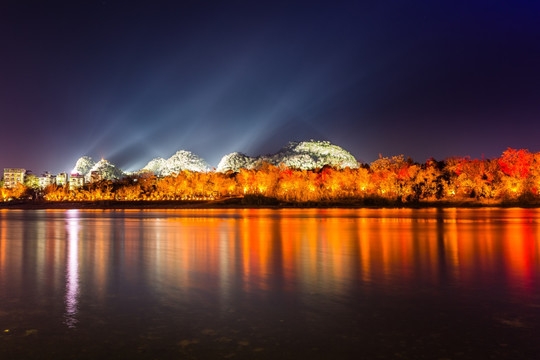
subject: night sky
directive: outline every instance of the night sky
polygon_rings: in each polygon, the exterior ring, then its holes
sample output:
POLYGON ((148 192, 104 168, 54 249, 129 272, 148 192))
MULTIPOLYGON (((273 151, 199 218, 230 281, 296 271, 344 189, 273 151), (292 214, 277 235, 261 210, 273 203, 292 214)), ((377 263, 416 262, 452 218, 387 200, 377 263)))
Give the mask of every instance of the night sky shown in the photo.
POLYGON ((29 168, 35 173, 69 171, 80 156, 104 157, 127 171, 137 169, 156 156, 168 157, 181 148, 195 152, 215 167, 223 155, 236 150, 251 155, 274 152, 290 141, 317 139, 330 141, 347 149, 361 162, 371 162, 380 156, 403 154, 421 162, 432 156, 439 160, 450 156, 497 157, 508 147, 540 151, 540 1, 526 1, 300 1, 97 1, 91 0, 51 1, 1 0, 0 7, 0 101, 1 137, 0 166, 29 168))

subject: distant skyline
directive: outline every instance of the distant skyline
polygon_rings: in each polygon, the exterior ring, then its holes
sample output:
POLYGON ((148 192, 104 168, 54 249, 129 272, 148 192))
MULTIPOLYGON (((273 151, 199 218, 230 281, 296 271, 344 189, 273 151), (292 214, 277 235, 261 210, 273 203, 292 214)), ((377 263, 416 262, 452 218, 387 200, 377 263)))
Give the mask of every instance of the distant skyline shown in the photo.
POLYGON ((441 160, 450 156, 497 157, 508 147, 540 151, 540 2, 536 1, 297 1, 140 1, 136 0, 84 1, 44 1, 4 0, 0 4, 0 115, 2 130, 0 168, 23 167, 36 173, 70 171, 79 157, 105 158, 125 170, 139 169, 154 157, 169 157, 178 150, 190 150, 215 167, 223 155, 235 151, 253 155, 276 152, 290 141, 327 140, 346 149, 361 162, 373 162, 377 157, 404 154, 421 163, 431 156, 441 160))

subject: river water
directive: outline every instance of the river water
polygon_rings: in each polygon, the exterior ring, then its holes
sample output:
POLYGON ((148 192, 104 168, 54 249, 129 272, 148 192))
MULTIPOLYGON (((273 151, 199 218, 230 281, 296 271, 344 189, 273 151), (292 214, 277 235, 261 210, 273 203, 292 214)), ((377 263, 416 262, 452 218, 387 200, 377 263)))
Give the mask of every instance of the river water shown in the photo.
POLYGON ((332 209, 234 210, 0 210, 0 359, 435 359, 540 359, 540 209, 332 209))

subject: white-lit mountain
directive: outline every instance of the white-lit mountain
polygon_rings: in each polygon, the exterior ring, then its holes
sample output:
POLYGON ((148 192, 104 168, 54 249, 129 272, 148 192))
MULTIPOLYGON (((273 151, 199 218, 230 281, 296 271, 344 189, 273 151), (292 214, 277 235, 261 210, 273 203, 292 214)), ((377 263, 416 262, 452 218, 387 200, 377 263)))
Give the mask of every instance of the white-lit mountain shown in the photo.
MULTIPOLYGON (((342 148, 327 141, 312 141, 291 142, 274 154, 253 157, 237 152, 226 155, 222 158, 217 168, 219 172, 236 171, 242 168, 249 169, 258 168, 264 161, 274 165, 284 164, 289 167, 305 170, 319 168, 328 165, 340 168, 358 168, 358 162, 351 154, 342 148)), ((210 165, 203 159, 190 151, 180 150, 167 159, 158 157, 150 161, 141 171, 146 172, 151 172, 158 176, 166 176, 175 173, 177 174, 184 170, 199 172, 210 171, 210 165)), ((121 178, 128 175, 107 160, 101 160, 96 163, 89 155, 79 158, 71 174, 85 175, 86 181, 90 181, 92 172, 99 175, 101 179, 111 180, 121 178)))
POLYGON ((159 157, 152 160, 141 170, 145 171, 149 171, 159 176, 166 176, 175 173, 179 173, 184 170, 202 172, 210 170, 210 167, 206 161, 197 155, 189 151, 179 150, 167 160, 159 157))
POLYGON ((74 168, 72 169, 71 174, 87 175, 94 166, 96 163, 91 157, 87 156, 83 156, 78 159, 74 168))
POLYGON ((78 159, 74 168, 72 169, 71 174, 74 175, 76 174, 85 176, 85 181, 90 182, 92 178, 92 173, 96 174, 98 179, 109 180, 114 180, 123 178, 126 174, 120 169, 113 164, 108 161, 104 159, 96 162, 89 156, 83 156, 78 159))
POLYGON ((241 168, 251 169, 255 167, 263 161, 277 166, 282 163, 288 167, 308 170, 322 167, 328 165, 340 168, 358 168, 358 161, 348 152, 342 148, 327 141, 316 141, 312 140, 301 142, 291 142, 276 153, 274 154, 252 157, 239 153, 232 153, 224 156, 217 167, 217 171, 237 171, 241 168))
POLYGON ((258 160, 258 157, 251 157, 242 153, 234 152, 227 155, 223 156, 218 165, 217 171, 223 172, 230 171, 237 171, 242 168, 247 169, 251 169, 255 167, 258 160))
POLYGON ((111 180, 120 179, 125 176, 124 172, 113 164, 106 160, 103 159, 94 164, 94 165, 90 170, 85 176, 88 182, 92 173, 94 172, 100 175, 100 178, 104 180, 111 180))

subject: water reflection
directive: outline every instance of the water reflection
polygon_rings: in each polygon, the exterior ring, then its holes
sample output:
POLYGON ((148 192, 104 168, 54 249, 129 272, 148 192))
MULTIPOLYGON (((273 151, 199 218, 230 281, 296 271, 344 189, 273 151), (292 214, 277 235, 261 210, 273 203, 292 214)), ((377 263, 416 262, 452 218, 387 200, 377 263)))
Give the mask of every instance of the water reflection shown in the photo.
POLYGON ((265 210, 179 211, 145 212, 141 211, 99 212, 71 210, 67 212, 0 212, 0 271, 5 282, 18 278, 22 281, 43 279, 48 286, 54 286, 58 264, 65 263, 65 312, 71 326, 75 324, 81 281, 89 284, 94 296, 105 297, 107 289, 116 281, 149 286, 157 292, 179 288, 188 290, 200 286, 203 277, 205 286, 217 286, 223 299, 229 299, 235 291, 300 291, 345 294, 359 282, 386 285, 423 282, 433 284, 443 281, 472 286, 479 282, 505 282, 507 286, 530 292, 537 281, 540 254, 538 210, 523 209, 363 210, 265 210), (39 276, 27 278, 29 261, 35 261, 30 268, 38 268, 39 276), (60 228, 62 222, 66 224, 66 236, 63 240, 60 228), (59 250, 62 241, 65 245, 65 258, 59 250), (87 276, 80 279, 81 265, 87 276))
POLYGON ((65 324, 70 328, 75 328, 77 323, 79 288, 79 273, 78 234, 80 230, 78 210, 69 210, 66 215, 67 219, 67 256, 66 279, 65 312, 65 324))
MULTIPOLYGON (((304 339, 303 346, 311 350, 313 343, 325 344, 330 349, 359 351, 358 342, 373 348, 371 356, 388 347, 388 358, 399 352, 402 341, 415 344, 420 335, 432 342, 438 358, 452 358, 454 354, 438 352, 460 343, 457 336, 465 331, 472 338, 495 326, 492 336, 500 336, 493 343, 510 344, 507 352, 518 351, 516 336, 500 328, 509 324, 520 329, 537 330, 540 318, 540 209, 423 209, 293 210, 42 211, 0 211, 0 317, 13 313, 12 327, 54 330, 55 325, 90 342, 102 332, 101 342, 108 342, 107 334, 116 334, 115 342, 128 344, 128 339, 159 339, 173 344, 208 339, 215 333, 216 348, 223 349, 223 353, 202 354, 197 358, 220 358, 233 352, 252 335, 260 338, 248 341, 266 350, 272 344, 304 339), (370 344, 380 344, 380 337, 388 341, 380 348, 370 344)), ((187 350, 181 346, 177 358, 187 357, 187 350)), ((523 341, 522 348, 531 350, 535 346, 523 341)), ((281 358, 278 351, 265 358, 281 358)), ((418 354, 404 353, 410 358, 418 358, 418 354)), ((297 343, 290 348, 302 349, 297 343)))

